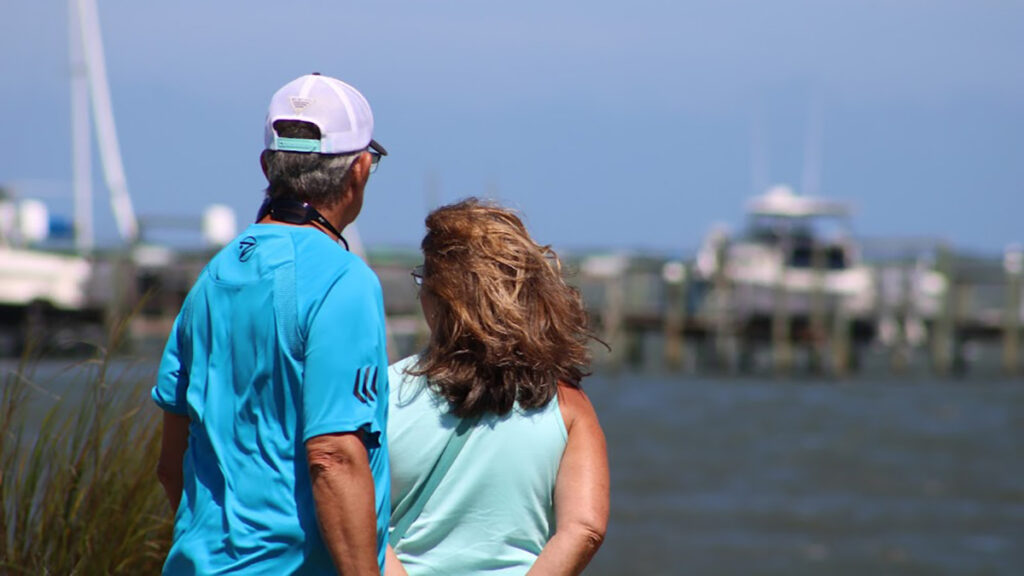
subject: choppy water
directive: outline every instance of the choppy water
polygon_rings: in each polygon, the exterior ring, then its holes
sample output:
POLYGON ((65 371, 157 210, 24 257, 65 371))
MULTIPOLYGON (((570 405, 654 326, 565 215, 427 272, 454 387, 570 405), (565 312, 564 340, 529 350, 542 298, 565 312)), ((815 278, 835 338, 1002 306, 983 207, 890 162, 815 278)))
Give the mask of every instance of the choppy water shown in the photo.
MULTIPOLYGON (((596 375, 584 382, 607 434, 612 468, 612 517, 606 542, 588 570, 587 575, 936 575, 1024 575, 1024 382, 886 382, 864 379, 844 384, 670 377, 646 374, 596 375)), ((131 362, 113 369, 111 381, 148 383, 152 364, 131 362)), ((44 363, 37 371, 37 380, 61 388, 76 371, 65 371, 66 363, 44 363)), ((12 362, 0 362, 0 373, 14 369, 12 362)))
POLYGON ((612 473, 612 515, 608 537, 587 574, 708 575, 1024 574, 1024 384, 855 382, 842 384, 692 379, 621 375, 592 377, 586 384, 608 436, 612 473))

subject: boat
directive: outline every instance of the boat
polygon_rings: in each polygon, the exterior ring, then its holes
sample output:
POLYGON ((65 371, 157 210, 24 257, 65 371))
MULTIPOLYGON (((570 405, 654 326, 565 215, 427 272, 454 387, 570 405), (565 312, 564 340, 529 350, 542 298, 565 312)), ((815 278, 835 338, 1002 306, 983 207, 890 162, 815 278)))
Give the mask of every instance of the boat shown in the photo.
MULTIPOLYGON (((204 246, 189 257, 144 237, 129 192, 118 141, 95 0, 78 0, 69 3, 72 181, 71 185, 73 214, 69 223, 51 217, 45 204, 14 188, 0 188, 0 356, 19 353, 32 340, 49 351, 63 342, 105 342, 104 316, 120 316, 139 304, 137 314, 132 315, 132 328, 156 317, 179 308, 198 262, 235 237, 237 223, 232 209, 219 204, 208 205, 200 218, 151 218, 146 229, 150 233, 164 222, 167 228, 200 231, 204 246), (97 248, 93 220, 92 143, 94 135, 119 243, 97 248), (62 240, 49 235, 56 222, 66 238, 62 240)), ((158 323, 155 331, 163 338, 170 326, 158 323)))
POLYGON ((45 205, 34 199, 16 200, 13 195, 0 189, 0 356, 20 354, 28 343, 53 344, 81 336, 76 330, 81 322, 95 323, 102 318, 103 306, 91 298, 94 266, 90 259, 75 253, 44 247, 49 235, 50 221, 45 205))
POLYGON ((706 299, 715 314, 726 308, 734 331, 749 340, 767 340, 780 334, 779 318, 789 318, 790 323, 782 328, 794 340, 822 342, 835 335, 834 327, 846 324, 855 345, 869 343, 877 337, 883 344, 902 342, 915 346, 928 340, 928 328, 943 308, 948 284, 947 276, 926 259, 880 261, 869 265, 863 258, 863 247, 855 238, 851 224, 852 210, 849 204, 833 199, 798 195, 789 186, 777 185, 748 201, 745 227, 735 239, 721 229, 711 230, 697 253, 695 272, 713 298, 706 299))
POLYGON ((733 239, 722 228, 712 230, 698 250, 694 273, 720 296, 710 301, 727 308, 737 330, 754 339, 768 339, 772 331, 772 319, 783 313, 793 321, 793 338, 823 338, 824 334, 814 334, 812 318, 817 310, 823 318, 840 314, 851 323, 856 339, 866 340, 873 335, 872 315, 876 304, 876 284, 872 269, 864 262, 852 232, 850 206, 834 199, 798 195, 789 186, 777 185, 748 201, 745 228, 733 239), (728 302, 723 304, 724 292, 727 287, 728 302))
MULTIPOLYGON (((80 320, 99 326, 114 279, 97 263, 93 232, 91 165, 91 124, 95 129, 103 170, 119 234, 126 246, 136 245, 138 238, 138 225, 127 188, 116 132, 106 73, 95 0, 69 3, 69 37, 72 105, 71 110, 71 129, 74 214, 72 223, 63 226, 74 244, 65 247, 51 241, 49 233, 54 224, 44 203, 34 198, 19 198, 13 189, 0 190, 0 355, 18 353, 31 341, 49 349, 61 332, 73 331, 80 320)), ((79 331, 73 338, 82 338, 79 331)))

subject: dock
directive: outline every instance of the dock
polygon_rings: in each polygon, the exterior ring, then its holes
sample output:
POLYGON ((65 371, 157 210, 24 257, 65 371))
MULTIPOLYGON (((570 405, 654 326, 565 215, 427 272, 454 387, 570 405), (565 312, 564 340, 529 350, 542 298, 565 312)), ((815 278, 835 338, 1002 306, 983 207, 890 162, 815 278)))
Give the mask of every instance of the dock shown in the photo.
MULTIPOLYGON (((710 275, 700 275, 696 259, 675 259, 653 255, 618 253, 567 254, 562 261, 568 282, 580 290, 588 311, 593 333, 609 347, 594 344, 596 367, 615 370, 651 366, 679 374, 760 375, 790 376, 808 374, 832 378, 851 377, 863 369, 867 357, 884 359, 882 368, 895 377, 924 373, 936 378, 954 378, 981 372, 1005 378, 1020 378, 1024 371, 1021 360, 1022 296, 1021 250, 1010 246, 1002 257, 961 254, 941 243, 896 257, 867 262, 876 295, 869 310, 852 311, 836 296, 825 293, 821 270, 809 272, 816 290, 790 292, 782 282, 764 291, 739 284, 724 274, 729 264, 723 260, 710 275), (928 300, 919 296, 925 282, 938 283, 943 287, 928 300)), ((94 326, 83 337, 101 339, 118 319, 127 319, 127 349, 152 352, 161 346, 188 291, 212 252, 162 253, 156 251, 131 259, 109 254, 96 263, 97 278, 92 291, 109 296, 104 314, 93 316, 108 324, 101 330, 94 326)), ((371 250, 367 259, 381 281, 388 320, 390 354, 394 360, 420 349, 427 341, 428 329, 420 313, 416 290, 408 271, 421 260, 415 250, 371 250)), ((46 328, 65 340, 51 344, 67 348, 74 339, 65 324, 42 321, 31 326, 34 331, 46 328)))
POLYGON ((870 308, 853 315, 841 302, 821 289, 790 293, 781 282, 768 290, 755 290, 731 281, 723 272, 712 273, 709 279, 697 277, 694 261, 607 255, 582 259, 575 280, 583 293, 595 332, 612 348, 601 360, 610 368, 658 365, 669 371, 731 375, 750 374, 784 376, 803 374, 842 378, 859 373, 867 356, 883 357, 889 374, 896 377, 925 372, 937 378, 958 377, 980 373, 1018 379, 1024 371, 1021 361, 1021 328, 1024 317, 1021 295, 1021 251, 1011 246, 1002 258, 957 254, 942 244, 908 257, 867 263, 877 295, 870 308), (922 282, 941 280, 942 287, 931 299, 921 298, 922 282), (983 349, 999 351, 995 355, 978 353, 983 349))

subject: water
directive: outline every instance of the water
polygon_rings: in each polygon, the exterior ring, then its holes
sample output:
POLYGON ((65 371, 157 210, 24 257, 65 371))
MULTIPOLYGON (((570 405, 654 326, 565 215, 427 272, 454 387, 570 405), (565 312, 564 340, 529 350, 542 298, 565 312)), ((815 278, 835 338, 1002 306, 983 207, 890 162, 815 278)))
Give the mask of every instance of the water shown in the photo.
MULTIPOLYGON (((587 575, 918 575, 1024 575, 1024 383, 975 382, 965 383, 896 382, 865 379, 841 384, 673 377, 647 374, 596 375, 584 381, 607 435, 612 471, 612 512, 607 540, 587 571, 587 575)), ((38 366, 36 380, 65 395, 77 380, 64 362, 46 362, 38 366)), ((111 371, 111 382, 150 384, 153 364, 119 361, 111 371)), ((0 362, 0 374, 13 369, 13 362, 0 362)))
POLYGON ((1024 384, 941 384, 864 382, 831 384, 669 378, 648 375, 594 376, 585 383, 607 434, 612 470, 612 514, 607 540, 587 573, 597 575, 768 574, 1024 574, 1024 384))

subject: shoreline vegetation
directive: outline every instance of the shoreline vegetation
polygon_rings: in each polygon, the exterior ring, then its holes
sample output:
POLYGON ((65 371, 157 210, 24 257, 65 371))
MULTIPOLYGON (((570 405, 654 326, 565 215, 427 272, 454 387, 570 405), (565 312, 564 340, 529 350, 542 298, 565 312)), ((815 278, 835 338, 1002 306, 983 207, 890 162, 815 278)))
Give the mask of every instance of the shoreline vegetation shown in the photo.
POLYGON ((16 370, 0 375, 3 386, 0 405, 0 573, 32 575, 45 574, 159 574, 170 545, 173 516, 155 474, 160 442, 160 420, 146 393, 149 387, 121 381, 125 376, 113 376, 108 370, 125 333, 126 320, 116 323, 105 348, 98 348, 90 358, 70 365, 63 376, 74 382, 67 390, 52 390, 53 382, 37 381, 34 365, 43 358, 29 350, 23 355, 16 370))

